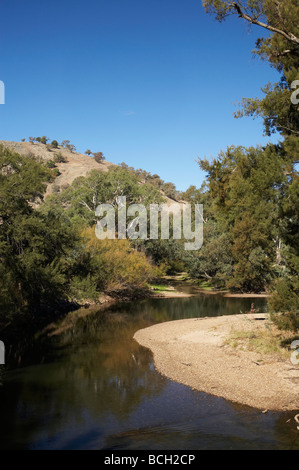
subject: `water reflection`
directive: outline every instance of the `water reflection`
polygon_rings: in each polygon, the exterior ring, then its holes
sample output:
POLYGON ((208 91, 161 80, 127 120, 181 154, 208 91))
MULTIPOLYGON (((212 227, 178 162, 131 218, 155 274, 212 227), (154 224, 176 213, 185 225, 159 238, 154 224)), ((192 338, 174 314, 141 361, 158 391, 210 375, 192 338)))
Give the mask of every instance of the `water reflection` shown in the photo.
MULTIPOLYGON (((132 339, 136 330, 159 322, 191 317, 240 313, 249 310, 252 299, 234 299, 217 296, 200 296, 191 298, 169 299, 155 299, 116 305, 105 311, 94 312, 73 322, 72 326, 59 335, 40 338, 36 347, 35 361, 32 346, 28 355, 23 351, 22 367, 10 370, 0 391, 1 434, 0 449, 94 449, 180 449, 299 448, 292 421, 286 422, 294 413, 272 413, 262 414, 257 410, 232 403, 191 389, 171 381, 157 373, 153 366, 151 353, 132 339)), ((255 307, 265 310, 265 299, 256 299, 255 307)))

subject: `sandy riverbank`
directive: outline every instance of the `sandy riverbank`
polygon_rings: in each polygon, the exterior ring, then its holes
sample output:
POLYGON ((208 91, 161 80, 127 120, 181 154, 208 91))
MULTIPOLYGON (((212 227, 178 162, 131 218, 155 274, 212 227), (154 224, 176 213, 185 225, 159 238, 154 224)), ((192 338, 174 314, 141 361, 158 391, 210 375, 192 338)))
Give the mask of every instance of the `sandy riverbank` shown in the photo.
POLYGON ((262 334, 265 329, 269 328, 269 320, 267 315, 260 315, 242 314, 208 318, 197 318, 167 322, 159 324, 137 331, 134 336, 134 340, 153 351, 155 365, 158 371, 171 379, 202 391, 263 410, 299 410, 299 366, 293 365, 290 360, 290 355, 283 356, 275 354, 263 354, 240 348, 235 348, 227 343, 227 339, 235 332, 244 331, 249 332, 254 331, 257 335, 262 334))
POLYGON ((191 297, 195 296, 199 294, 210 295, 221 295, 224 297, 249 298, 267 298, 269 294, 265 293, 261 293, 257 294, 253 293, 232 293, 228 291, 220 291, 209 289, 202 289, 194 285, 190 284, 191 292, 181 291, 177 290, 174 286, 166 286, 165 290, 158 290, 152 289, 151 297, 159 297, 172 298, 179 297, 177 298, 184 297, 191 297))
POLYGON ((185 298, 192 297, 196 295, 196 293, 190 293, 173 290, 167 290, 163 291, 153 291, 150 296, 152 298, 185 298))

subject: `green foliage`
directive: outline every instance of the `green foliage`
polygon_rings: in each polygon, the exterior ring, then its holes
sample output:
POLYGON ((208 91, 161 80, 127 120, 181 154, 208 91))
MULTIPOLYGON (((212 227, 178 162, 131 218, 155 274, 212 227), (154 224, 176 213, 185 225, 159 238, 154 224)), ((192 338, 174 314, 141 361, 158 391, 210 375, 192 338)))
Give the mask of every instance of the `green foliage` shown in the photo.
POLYGON ((155 278, 159 271, 149 261, 143 253, 132 248, 129 240, 108 240, 110 239, 100 240, 96 238, 94 228, 88 228, 83 231, 83 237, 86 255, 89 256, 89 262, 93 285, 98 289, 104 290, 112 295, 116 295, 123 291, 134 293, 146 287, 148 282, 155 278))
POLYGON ((273 292, 269 300, 269 305, 271 314, 271 318, 278 327, 282 329, 290 329, 296 332, 299 328, 299 291, 298 286, 294 288, 292 280, 285 277, 277 280, 272 286, 273 292))
POLYGON ((233 262, 233 277, 225 283, 230 288, 259 290, 268 285, 272 293, 268 302, 274 320, 280 327, 298 330, 299 300, 299 283, 298 279, 299 265, 299 217, 298 213, 299 203, 298 174, 295 165, 299 158, 299 121, 298 104, 291 99, 295 81, 299 79, 299 5, 297 0, 241 0, 237 2, 226 0, 204 0, 203 4, 207 12, 213 15, 220 21, 231 15, 235 15, 267 33, 256 41, 254 53, 277 69, 281 76, 280 81, 274 84, 268 83, 262 89, 264 95, 263 99, 253 98, 243 98, 240 109, 234 116, 262 117, 266 136, 279 131, 284 140, 277 146, 269 145, 264 149, 238 151, 229 149, 226 153, 222 153, 221 158, 211 164, 204 160, 200 161, 201 168, 208 172, 209 188, 213 201, 212 208, 215 212, 218 226, 230 233, 232 242, 231 247, 233 262))
POLYGON ((278 204, 283 195, 287 179, 285 172, 289 165, 288 159, 282 147, 269 145, 265 148, 253 148, 231 147, 220 154, 219 158, 210 163, 205 160, 199 161, 200 165, 208 174, 209 188, 219 232, 230 234, 231 243, 226 245, 230 248, 233 264, 233 276, 226 280, 226 286, 232 289, 257 292, 265 289, 270 282, 273 275, 276 261, 276 248, 275 241, 278 235, 279 211, 278 204))
MULTIPOLYGON (((69 292, 69 296, 73 299, 81 302, 85 300, 90 301, 97 301, 99 297, 99 287, 97 281, 97 276, 93 276, 91 273, 87 273, 87 275, 83 277, 82 274, 77 276, 73 276, 70 286, 69 292)), ((101 289, 103 289, 103 285, 100 285, 101 289)))
POLYGON ((161 267, 167 274, 171 274, 184 271, 186 266, 186 257, 187 255, 185 251, 181 240, 163 240, 160 239, 156 240, 149 240, 145 242, 144 246, 144 250, 147 256, 151 258, 155 264, 161 267))
POLYGON ((54 158, 54 162, 57 163, 67 163, 67 159, 63 156, 61 152, 59 152, 55 154, 54 158))
POLYGON ((174 184, 170 182, 169 182, 162 184, 162 188, 165 195, 170 198, 175 200, 178 199, 179 194, 178 193, 174 184))
POLYGON ((108 203, 117 206, 117 196, 126 196, 126 204, 141 203, 147 206, 151 203, 159 203, 164 200, 157 189, 151 185, 141 185, 135 174, 119 167, 115 167, 104 173, 93 170, 85 177, 80 177, 75 180, 72 185, 61 193, 58 200, 52 198, 47 202, 50 204, 60 204, 66 207, 67 213, 73 221, 78 221, 79 224, 85 223, 91 226, 96 223, 95 215, 95 211, 98 205, 102 203, 108 203))
POLYGON ((45 164, 47 168, 51 168, 52 169, 56 167, 55 162, 52 160, 47 160, 45 164))
POLYGON ((187 266, 190 276, 195 279, 201 280, 205 279, 209 281, 212 286, 219 288, 224 288, 229 279, 233 276, 232 239, 231 235, 228 231, 221 232, 220 226, 213 217, 210 217, 203 226, 203 236, 204 242, 202 248, 198 251, 190 254, 187 260, 187 266))
POLYGON ((66 144, 66 146, 65 146, 69 151, 73 153, 74 152, 76 152, 76 148, 75 145, 71 144, 66 144))
POLYGON ((47 144, 47 143, 49 139, 48 137, 44 136, 43 135, 41 139, 40 137, 40 142, 43 144, 47 144))
POLYGON ((36 138, 30 137, 29 140, 32 139, 34 141, 39 142, 37 143, 47 144, 47 143, 49 139, 48 137, 44 136, 40 137, 34 137, 36 138))
POLYGON ((299 326, 299 225, 299 179, 297 173, 294 171, 289 174, 289 184, 285 191, 285 196, 282 201, 280 211, 281 221, 279 231, 281 237, 284 243, 284 249, 282 254, 284 262, 282 270, 272 287, 272 294, 269 300, 270 309, 274 320, 279 326, 288 324, 291 329, 296 330, 299 326))
POLYGON ((197 203, 202 203, 202 199, 203 199, 202 195, 202 191, 194 186, 195 185, 191 185, 185 192, 182 192, 182 199, 187 202, 196 204, 197 203))
POLYGON ((59 300, 64 294, 66 260, 65 256, 68 249, 72 248, 72 238, 67 224, 51 210, 42 213, 32 208, 32 204, 38 198, 42 198, 47 184, 52 178, 51 172, 44 166, 32 159, 27 158, 0 147, 0 223, 0 270, 1 274, 0 289, 0 303, 2 315, 6 317, 25 310, 32 311, 38 311, 42 306, 59 300))
POLYGON ((94 158, 97 163, 102 163, 105 159, 105 157, 102 152, 97 152, 93 153, 94 158))
MULTIPOLYGON (((116 296, 125 294, 131 296, 136 296, 147 287, 148 282, 164 272, 152 263, 139 246, 134 247, 128 240, 98 240, 95 235, 94 226, 95 209, 102 201, 115 205, 117 196, 126 195, 128 204, 141 203, 148 205, 153 202, 161 203, 163 199, 158 189, 152 184, 141 185, 139 179, 135 173, 116 167, 105 173, 93 171, 85 178, 78 178, 72 185, 63 189, 54 184, 51 189, 58 191, 36 207, 37 200, 42 201, 47 184, 53 181, 55 168, 48 168, 56 165, 54 161, 37 162, 33 157, 23 157, 0 146, 0 321, 14 318, 27 311, 32 315, 40 315, 49 308, 58 308, 62 301, 74 300, 79 301, 93 300, 97 301, 103 291, 116 296)), ((56 157, 56 162, 61 160, 56 157)))
POLYGON ((53 168, 52 173, 55 178, 56 178, 61 174, 58 168, 54 167, 56 168, 53 168))
POLYGON ((279 83, 271 84, 269 83, 261 89, 265 96, 261 99, 255 98, 242 98, 240 110, 235 113, 235 117, 237 118, 245 116, 257 117, 261 116, 264 124, 264 133, 269 136, 274 133, 278 132, 285 136, 296 134, 299 127, 299 114, 297 108, 298 107, 291 102, 291 95, 293 91, 291 87, 292 82, 299 76, 299 69, 288 72, 286 71, 279 83))
POLYGON ((297 20, 299 13, 299 6, 297 0, 285 0, 281 1, 265 0, 244 0, 239 2, 212 0, 204 0, 203 4, 207 12, 215 16, 220 21, 231 15, 236 15, 250 24, 261 28, 261 32, 271 31, 272 35, 258 38, 254 54, 259 55, 262 59, 267 61, 281 73, 281 79, 278 83, 272 84, 268 83, 262 89, 265 98, 244 98, 241 102, 241 108, 234 117, 250 116, 254 117, 259 116, 263 117, 265 135, 269 135, 279 131, 283 136, 298 135, 299 119, 298 106, 291 102, 292 89, 291 85, 294 80, 298 79, 299 73, 299 24, 297 20))

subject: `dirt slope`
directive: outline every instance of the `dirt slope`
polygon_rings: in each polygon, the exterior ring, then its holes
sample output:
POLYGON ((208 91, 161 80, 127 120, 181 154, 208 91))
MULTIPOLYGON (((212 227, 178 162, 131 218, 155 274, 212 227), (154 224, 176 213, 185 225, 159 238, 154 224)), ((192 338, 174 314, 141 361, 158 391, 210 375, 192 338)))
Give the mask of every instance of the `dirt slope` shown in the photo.
MULTIPOLYGON (((47 188, 46 195, 53 193, 53 187, 58 186, 62 189, 73 182, 78 176, 86 176, 86 174, 92 170, 102 171, 106 172, 112 167, 117 165, 107 161, 101 163, 97 163, 94 158, 81 153, 73 152, 60 146, 56 149, 48 150, 47 145, 36 142, 35 143, 25 142, 19 142, 0 140, 0 143, 12 150, 24 156, 34 156, 44 161, 54 160, 55 154, 59 153, 67 160, 66 163, 56 163, 56 166, 60 173, 60 174, 47 188)), ((166 200, 167 205, 171 205, 174 204, 179 210, 186 203, 183 201, 177 202, 167 197, 163 194, 166 200)))
POLYGON ((107 171, 115 164, 105 161, 99 164, 94 159, 94 158, 80 153, 72 152, 69 150, 60 146, 58 149, 48 150, 46 145, 39 143, 21 142, 5 141, 1 140, 0 143, 12 150, 24 156, 28 156, 32 155, 45 161, 54 160, 55 154, 60 153, 68 161, 65 163, 56 163, 56 166, 61 174, 57 177, 53 183, 49 185, 46 194, 51 194, 54 185, 58 185, 63 188, 66 185, 71 185, 75 178, 86 175, 90 171, 94 169, 100 171, 107 171))

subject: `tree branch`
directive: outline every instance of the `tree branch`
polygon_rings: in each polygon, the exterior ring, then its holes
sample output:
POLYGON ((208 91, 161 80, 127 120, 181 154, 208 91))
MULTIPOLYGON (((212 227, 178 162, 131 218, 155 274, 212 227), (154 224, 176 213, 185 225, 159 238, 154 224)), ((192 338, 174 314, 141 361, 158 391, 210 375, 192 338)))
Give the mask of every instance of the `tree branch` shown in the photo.
POLYGON ((293 133, 299 135, 299 132, 292 129, 288 127, 284 126, 278 122, 277 121, 277 125, 280 127, 293 133))
POLYGON ((84 200, 80 200, 79 203, 85 207, 90 211, 92 211, 92 210, 89 206, 84 200))
POLYGON ((230 2, 231 5, 236 11, 240 17, 253 24, 255 24, 268 30, 272 32, 277 33, 283 36, 289 41, 298 46, 299 44, 299 38, 296 37, 293 33, 287 32, 260 21, 256 18, 254 18, 247 14, 243 12, 240 6, 241 5, 236 2, 230 2))

